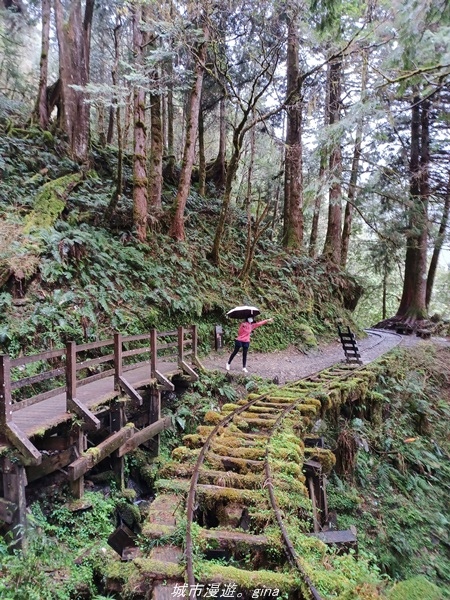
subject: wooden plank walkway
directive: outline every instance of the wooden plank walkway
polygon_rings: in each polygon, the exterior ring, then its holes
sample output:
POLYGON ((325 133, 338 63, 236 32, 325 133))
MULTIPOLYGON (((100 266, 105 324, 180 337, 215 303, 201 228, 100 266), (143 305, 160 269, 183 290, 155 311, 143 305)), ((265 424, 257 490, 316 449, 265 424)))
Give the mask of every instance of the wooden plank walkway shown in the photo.
MULTIPOLYGON (((193 325, 186 328, 180 326, 177 330, 160 332, 153 329, 147 334, 124 336, 118 332, 111 339, 77 345, 73 342, 68 342, 65 348, 51 350, 12 359, 5 355, 0 355, 0 445, 11 444, 33 462, 39 462, 41 458, 28 440, 48 434, 58 426, 71 420, 76 415, 83 420, 88 428, 98 428, 100 422, 94 414, 104 405, 114 399, 125 395, 139 404, 143 401, 137 389, 151 385, 154 390, 175 389, 169 378, 178 373, 185 373, 193 380, 199 378, 193 367, 200 366, 197 355, 197 327, 193 325), (39 372, 16 379, 17 370, 26 372, 29 367, 38 363, 39 372), (47 391, 36 393, 35 386, 46 381, 53 381, 53 386, 47 391), (14 395, 18 390, 22 390, 22 399, 15 401, 14 395), (191 359, 190 364, 185 360, 189 354, 191 359), (59 381, 65 377, 65 386, 59 381), (129 364, 129 359, 139 362, 129 364)), ((160 413, 160 404, 151 408, 150 422, 158 420, 160 413)))
MULTIPOLYGON (((66 391, 51 398, 18 410, 12 413, 12 420, 29 439, 72 418, 73 414, 66 412, 66 391)), ((123 395, 123 392, 114 390, 114 375, 77 387, 77 399, 95 414, 95 408, 113 399, 123 395)), ((126 372, 126 378, 135 390, 155 382, 151 377, 150 361, 148 364, 126 372)), ((157 369, 167 377, 179 371, 177 364, 159 361, 157 369)))
POLYGON ((111 339, 80 344, 70 341, 62 348, 13 358, 0 354, 0 523, 4 522, 17 547, 25 548, 26 515, 26 488, 29 482, 35 482, 57 471, 65 472, 71 495, 78 500, 84 493, 84 477, 107 457, 118 486, 123 488, 125 477, 124 455, 151 441, 150 452, 155 457, 159 454, 160 433, 172 425, 170 417, 161 418, 161 391, 175 389, 172 376, 184 374, 191 382, 198 379, 197 369, 203 368, 197 357, 197 326, 180 327, 175 331, 159 332, 152 328, 149 333, 126 336, 117 331, 111 339), (14 458, 7 450, 13 449, 14 458), (142 388, 148 388, 141 397, 142 388))

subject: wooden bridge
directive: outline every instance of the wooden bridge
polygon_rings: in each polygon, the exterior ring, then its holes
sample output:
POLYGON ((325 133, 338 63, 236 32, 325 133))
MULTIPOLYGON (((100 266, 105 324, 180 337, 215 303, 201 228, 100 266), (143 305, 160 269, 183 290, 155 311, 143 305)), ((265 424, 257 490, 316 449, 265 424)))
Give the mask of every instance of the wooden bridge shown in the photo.
POLYGON ((195 368, 201 368, 197 353, 197 326, 180 327, 175 331, 158 332, 152 329, 148 334, 126 336, 116 333, 112 339, 78 345, 74 342, 68 342, 65 348, 58 349, 12 359, 5 355, 0 355, 0 489, 0 533, 3 524, 14 533, 18 544, 22 544, 26 510, 26 484, 58 470, 66 472, 73 496, 80 498, 84 490, 84 474, 109 456, 120 486, 124 476, 124 455, 142 444, 152 444, 152 451, 157 453, 159 446, 159 432, 172 425, 169 417, 161 418, 161 391, 176 389, 171 379, 177 374, 194 381, 198 378, 195 368), (92 446, 88 449, 87 431, 92 446), (19 376, 25 372, 30 373, 23 377, 19 376), (36 385, 41 389, 36 394, 36 385))

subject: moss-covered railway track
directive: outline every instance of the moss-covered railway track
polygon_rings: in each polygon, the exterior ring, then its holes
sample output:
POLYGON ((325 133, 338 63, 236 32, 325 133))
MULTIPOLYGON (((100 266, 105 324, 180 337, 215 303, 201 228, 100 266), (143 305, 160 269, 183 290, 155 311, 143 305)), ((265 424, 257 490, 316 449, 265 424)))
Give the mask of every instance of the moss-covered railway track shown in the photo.
POLYGON ((143 530, 144 535, 158 541, 159 545, 149 562, 140 564, 150 577, 155 567, 152 561, 161 551, 161 544, 174 544, 177 518, 170 524, 158 511, 165 498, 177 498, 179 521, 185 519, 185 572, 182 567, 173 581, 187 580, 188 591, 209 585, 233 581, 244 597, 256 589, 270 589, 304 598, 325 599, 315 583, 323 578, 321 561, 328 551, 325 546, 312 532, 320 531, 326 520, 326 495, 324 491, 324 477, 333 467, 335 458, 332 452, 320 446, 321 439, 311 433, 313 424, 328 411, 337 416, 341 404, 354 402, 366 396, 375 379, 374 374, 365 367, 356 368, 340 364, 282 387, 271 385, 261 395, 250 394, 236 404, 225 404, 219 412, 209 411, 196 433, 184 437, 184 446, 174 449, 172 460, 161 469, 158 484, 160 493, 143 530))

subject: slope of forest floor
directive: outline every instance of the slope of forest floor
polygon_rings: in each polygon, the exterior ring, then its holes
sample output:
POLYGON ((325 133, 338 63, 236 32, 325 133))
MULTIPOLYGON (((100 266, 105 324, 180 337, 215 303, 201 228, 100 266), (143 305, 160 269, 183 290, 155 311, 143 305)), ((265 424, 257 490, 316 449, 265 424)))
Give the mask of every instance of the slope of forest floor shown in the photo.
MULTIPOLYGON (((77 165, 65 157, 59 141, 49 134, 30 129, 24 137, 0 136, 0 350, 11 355, 61 346, 69 339, 82 343, 109 337, 114 329, 129 334, 142 333, 154 327, 163 330, 179 325, 198 324, 200 341, 204 352, 211 348, 213 324, 226 324, 225 314, 233 305, 250 303, 259 306, 266 317, 277 316, 276 323, 260 332, 252 347, 263 352, 286 348, 293 344, 302 351, 316 346, 319 339, 331 339, 335 334, 337 321, 353 324, 348 308, 354 307, 361 290, 356 280, 323 261, 284 252, 279 241, 280 231, 267 232, 259 241, 249 277, 240 276, 248 244, 246 212, 240 206, 230 209, 220 267, 208 261, 222 200, 216 196, 202 197, 192 190, 186 206, 186 242, 175 242, 168 235, 168 222, 175 190, 167 184, 163 194, 163 217, 153 225, 146 244, 139 243, 133 232, 132 174, 130 164, 125 160, 125 191, 111 219, 104 218, 115 189, 114 177, 116 156, 112 150, 94 151, 94 170, 83 174, 77 165)), ((234 334, 228 327, 225 342, 232 340, 234 334)))

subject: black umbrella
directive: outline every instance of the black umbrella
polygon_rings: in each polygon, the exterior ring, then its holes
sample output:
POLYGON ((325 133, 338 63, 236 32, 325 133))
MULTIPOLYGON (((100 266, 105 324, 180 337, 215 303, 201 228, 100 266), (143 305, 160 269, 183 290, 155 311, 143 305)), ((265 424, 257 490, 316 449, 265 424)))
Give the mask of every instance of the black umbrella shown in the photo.
POLYGON ((227 316, 234 319, 240 319, 244 320, 250 317, 254 317, 260 314, 260 310, 258 308, 251 306, 238 306, 227 312, 227 316))

